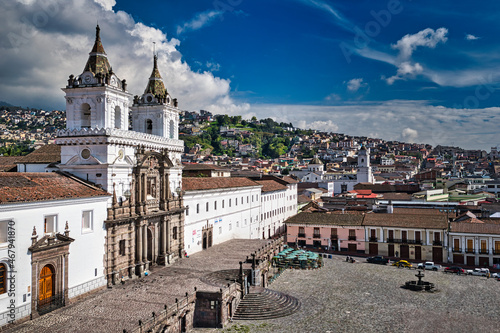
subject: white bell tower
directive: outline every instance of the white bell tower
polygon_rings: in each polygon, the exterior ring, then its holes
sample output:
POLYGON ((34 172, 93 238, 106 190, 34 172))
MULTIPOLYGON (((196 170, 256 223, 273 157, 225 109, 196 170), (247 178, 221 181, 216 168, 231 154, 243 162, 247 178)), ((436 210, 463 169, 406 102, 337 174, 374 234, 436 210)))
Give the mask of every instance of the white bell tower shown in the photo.
POLYGON ((358 160, 357 181, 358 183, 362 183, 367 182, 372 183, 374 182, 373 178, 372 171, 370 164, 370 157, 369 150, 366 149, 363 145, 358 152, 358 160))

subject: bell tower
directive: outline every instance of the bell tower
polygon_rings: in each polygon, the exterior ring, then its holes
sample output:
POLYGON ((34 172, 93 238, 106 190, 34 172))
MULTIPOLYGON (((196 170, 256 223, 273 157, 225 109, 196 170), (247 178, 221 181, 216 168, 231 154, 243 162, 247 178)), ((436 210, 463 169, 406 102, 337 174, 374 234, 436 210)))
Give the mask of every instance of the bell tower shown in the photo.
POLYGON ((126 91, 127 85, 126 80, 120 80, 111 67, 100 38, 100 28, 97 24, 95 42, 83 71, 79 76, 70 75, 68 81, 68 85, 62 89, 66 94, 66 105, 67 129, 115 128, 124 130, 128 130, 128 109, 131 98, 131 94, 126 91))
POLYGON ((173 99, 167 91, 159 71, 157 61, 157 55, 154 55, 153 62, 153 69, 145 90, 142 96, 135 96, 133 104, 131 108, 132 118, 132 127, 134 131, 161 136, 165 138, 178 140, 179 111, 177 107, 177 99, 173 99))
POLYGON ((358 163, 357 178, 357 182, 360 183, 366 182, 373 183, 373 179, 372 170, 370 164, 370 156, 369 152, 366 148, 365 146, 362 146, 358 152, 358 163))

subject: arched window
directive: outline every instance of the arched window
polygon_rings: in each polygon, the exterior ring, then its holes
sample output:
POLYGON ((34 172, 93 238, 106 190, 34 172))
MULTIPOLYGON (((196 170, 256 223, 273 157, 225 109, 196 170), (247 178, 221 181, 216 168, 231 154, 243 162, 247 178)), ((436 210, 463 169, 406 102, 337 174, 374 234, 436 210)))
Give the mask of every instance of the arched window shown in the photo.
POLYGON ((169 133, 169 137, 172 139, 176 138, 175 137, 175 128, 174 121, 172 120, 170 120, 169 133))
POLYGON ((7 281, 7 272, 6 265, 4 264, 0 264, 0 294, 2 294, 6 293, 7 281))
POLYGON ((115 128, 120 129, 121 127, 122 121, 122 117, 121 110, 119 106, 116 106, 115 109, 115 128))
POLYGON ((90 128, 91 126, 91 108, 89 104, 85 103, 81 105, 81 128, 90 128))
POLYGON ((146 119, 146 133, 148 134, 152 134, 153 132, 153 123, 151 119, 146 119))

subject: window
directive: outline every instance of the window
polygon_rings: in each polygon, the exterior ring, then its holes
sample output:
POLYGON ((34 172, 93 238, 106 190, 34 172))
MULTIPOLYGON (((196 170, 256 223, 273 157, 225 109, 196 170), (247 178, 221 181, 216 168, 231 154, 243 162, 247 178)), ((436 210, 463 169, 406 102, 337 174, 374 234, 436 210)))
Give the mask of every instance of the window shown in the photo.
POLYGON ((177 240, 177 227, 173 227, 172 236, 173 239, 176 240, 177 240))
POLYGON ((214 210, 217 210, 217 201, 214 201, 214 210))
POLYGON ((235 202, 236 207, 238 205, 238 201, 236 197, 235 202))
POLYGON ((298 237, 305 237, 305 228, 303 227, 299 227, 298 237))
POLYGON ((249 203, 249 196, 247 196, 247 203, 249 203))
POLYGON ((2 294, 6 293, 7 280, 6 278, 7 273, 7 269, 5 264, 0 264, 0 294, 2 294))
POLYGON ((120 256, 124 256, 125 254, 125 240, 120 240, 119 243, 119 254, 120 256))
POLYGON ((225 205, 224 200, 222 200, 222 207, 224 210, 225 205))
POLYGON ((241 196, 241 204, 243 204, 244 200, 243 196, 242 198, 241 196))
POLYGON ((231 207, 231 199, 229 199, 229 207, 231 207))
POLYGON ((82 231, 89 231, 93 230, 93 211, 91 210, 89 211, 83 211, 82 214, 82 231))
POLYGON ((229 231, 233 230, 232 229, 232 225, 230 222, 229 227, 229 231))
POLYGON ((7 242, 8 228, 8 223, 7 221, 4 221, 0 222, 0 243, 5 243, 7 242))
POLYGON ((189 206, 186 206, 186 216, 189 216, 189 206))
POLYGON ((219 227, 219 234, 222 234, 222 227, 219 227))
POLYGON ((121 110, 119 106, 116 106, 115 109, 115 127, 116 129, 120 129, 121 127, 121 110))
POLYGON ((152 134, 153 130, 153 123, 151 119, 147 119, 146 122, 146 131, 144 131, 148 134, 152 134))
POLYGON ((206 206, 206 212, 210 211, 209 210, 209 204, 207 201, 206 206))
POLYGON ((45 216, 44 221, 44 233, 52 233, 57 231, 57 215, 48 215, 50 216, 45 216))
POLYGON ((199 204, 197 204, 196 209, 197 214, 199 214, 199 204))

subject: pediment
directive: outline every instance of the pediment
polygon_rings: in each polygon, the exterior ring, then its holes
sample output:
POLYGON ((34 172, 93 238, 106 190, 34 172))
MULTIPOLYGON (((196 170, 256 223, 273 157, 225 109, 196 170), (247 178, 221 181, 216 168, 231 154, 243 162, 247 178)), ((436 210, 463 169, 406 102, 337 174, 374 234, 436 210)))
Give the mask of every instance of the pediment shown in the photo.
POLYGON ((46 235, 29 247, 28 250, 32 252, 38 252, 59 247, 71 244, 75 240, 68 236, 58 233, 53 235, 51 234, 46 235))

